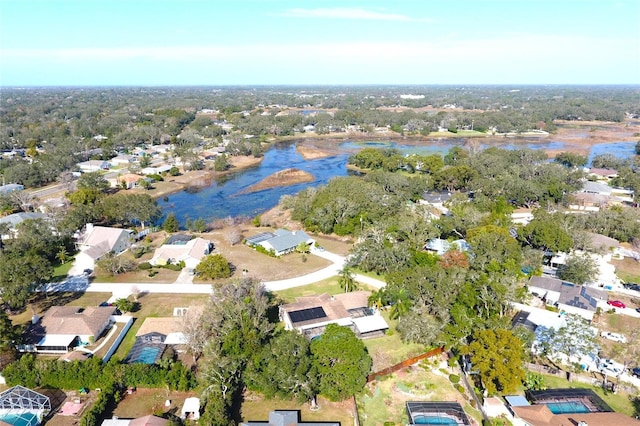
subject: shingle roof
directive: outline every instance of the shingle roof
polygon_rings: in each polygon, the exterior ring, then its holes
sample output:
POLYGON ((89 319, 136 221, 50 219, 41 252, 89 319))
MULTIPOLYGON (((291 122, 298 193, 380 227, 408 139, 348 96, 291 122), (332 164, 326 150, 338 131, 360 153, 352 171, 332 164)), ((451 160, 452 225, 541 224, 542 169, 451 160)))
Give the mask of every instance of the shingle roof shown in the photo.
POLYGON ((95 226, 86 232, 81 241, 81 244, 88 246, 96 246, 102 243, 106 242, 110 251, 113 249, 120 236, 124 233, 131 235, 132 231, 125 229, 107 227, 95 226))
POLYGON ((273 238, 266 240, 265 243, 269 244, 276 252, 280 252, 288 250, 296 247, 302 242, 306 242, 310 240, 310 236, 303 231, 294 231, 290 232, 287 231, 283 232, 279 232, 280 234, 273 238))
POLYGON ((76 335, 95 335, 101 332, 101 328, 115 311, 115 307, 88 307, 81 311, 82 308, 70 306, 53 306, 45 314, 42 320, 42 326, 47 334, 76 335))
POLYGON ((21 213, 16 213, 0 218, 0 223, 5 223, 9 224, 12 228, 16 226, 20 223, 26 220, 41 219, 46 219, 48 216, 42 213, 36 212, 19 212, 21 213))

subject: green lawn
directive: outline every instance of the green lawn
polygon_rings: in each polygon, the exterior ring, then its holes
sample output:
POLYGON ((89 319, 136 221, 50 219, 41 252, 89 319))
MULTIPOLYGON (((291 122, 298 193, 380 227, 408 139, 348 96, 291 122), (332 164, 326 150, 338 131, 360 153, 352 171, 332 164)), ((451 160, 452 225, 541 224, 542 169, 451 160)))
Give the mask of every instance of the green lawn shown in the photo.
POLYGON ((66 261, 66 263, 58 265, 59 266, 54 267, 53 274, 51 281, 54 282, 60 282, 66 278, 69 271, 72 267, 74 262, 73 258, 66 261))

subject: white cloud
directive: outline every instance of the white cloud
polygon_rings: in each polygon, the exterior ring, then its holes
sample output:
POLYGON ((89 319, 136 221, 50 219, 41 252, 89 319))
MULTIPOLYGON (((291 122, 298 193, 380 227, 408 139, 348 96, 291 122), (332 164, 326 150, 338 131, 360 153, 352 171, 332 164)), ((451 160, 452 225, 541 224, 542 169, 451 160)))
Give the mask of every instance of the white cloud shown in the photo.
POLYGON ((430 19, 412 17, 406 15, 367 10, 362 8, 317 8, 313 9, 291 8, 280 14, 282 16, 296 18, 316 18, 339 19, 362 20, 400 21, 405 22, 426 22, 430 19))

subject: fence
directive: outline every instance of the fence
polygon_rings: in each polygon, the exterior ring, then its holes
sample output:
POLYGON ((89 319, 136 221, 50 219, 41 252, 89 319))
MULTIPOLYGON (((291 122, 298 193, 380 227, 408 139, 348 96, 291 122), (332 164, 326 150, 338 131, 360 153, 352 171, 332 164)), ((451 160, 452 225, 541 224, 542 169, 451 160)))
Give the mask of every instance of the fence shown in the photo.
POLYGON ((113 343, 103 358, 104 362, 107 362, 110 358, 115 352, 124 338, 133 323, 133 317, 127 316, 120 316, 116 317, 116 322, 125 324, 113 343))
POLYGON ((404 368, 414 364, 423 359, 432 357, 440 354, 444 352, 444 347, 440 347, 436 348, 412 358, 407 359, 399 363, 374 373, 370 374, 367 378, 367 382, 370 382, 376 380, 381 377, 391 374, 404 368))

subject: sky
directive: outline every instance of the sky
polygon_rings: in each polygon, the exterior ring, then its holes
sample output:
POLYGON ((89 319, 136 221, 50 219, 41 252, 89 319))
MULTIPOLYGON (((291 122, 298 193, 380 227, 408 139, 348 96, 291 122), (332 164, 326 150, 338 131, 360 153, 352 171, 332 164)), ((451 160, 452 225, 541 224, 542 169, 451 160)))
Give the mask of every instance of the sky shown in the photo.
POLYGON ((640 1, 634 0, 301 0, 0 0, 0 86, 93 86, 244 85, 521 84, 640 84, 640 1))

